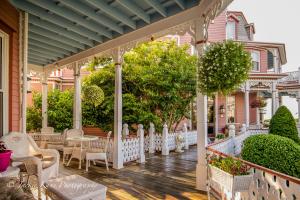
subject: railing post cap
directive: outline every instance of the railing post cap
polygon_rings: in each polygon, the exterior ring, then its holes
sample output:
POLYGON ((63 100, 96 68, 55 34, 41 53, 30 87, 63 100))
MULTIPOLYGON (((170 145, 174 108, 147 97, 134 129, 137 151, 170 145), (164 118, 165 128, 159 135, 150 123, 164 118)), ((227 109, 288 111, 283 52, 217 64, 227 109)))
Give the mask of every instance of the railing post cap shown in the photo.
POLYGON ((143 125, 141 124, 139 124, 138 127, 138 129, 143 129, 143 125))
POLYGON ((153 128, 154 126, 154 125, 151 121, 150 123, 150 127, 153 128))
POLYGON ((168 128, 167 124, 165 122, 163 126, 164 128, 168 128))
POLYGON ((124 128, 128 128, 128 124, 126 123, 124 123, 123 126, 124 128))

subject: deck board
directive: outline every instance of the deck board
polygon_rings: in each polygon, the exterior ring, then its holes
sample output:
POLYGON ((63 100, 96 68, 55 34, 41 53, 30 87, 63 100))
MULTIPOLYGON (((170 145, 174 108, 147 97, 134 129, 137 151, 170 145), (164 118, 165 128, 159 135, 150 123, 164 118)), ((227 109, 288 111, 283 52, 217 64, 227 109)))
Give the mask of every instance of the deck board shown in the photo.
POLYGON ((96 182, 104 185, 108 187, 107 198, 113 200, 158 199, 177 199, 184 200, 186 199, 203 200, 207 199, 207 195, 202 193, 195 189, 196 179, 195 174, 197 154, 196 146, 192 146, 188 151, 181 154, 173 152, 171 152, 169 156, 161 156, 160 154, 146 155, 146 164, 141 164, 133 162, 129 163, 121 170, 117 170, 110 168, 110 172, 107 172, 104 166, 100 164, 97 166, 91 165, 88 172, 78 169, 78 163, 75 161, 71 163, 69 167, 61 166, 60 169, 60 176, 75 174, 78 174, 96 182))

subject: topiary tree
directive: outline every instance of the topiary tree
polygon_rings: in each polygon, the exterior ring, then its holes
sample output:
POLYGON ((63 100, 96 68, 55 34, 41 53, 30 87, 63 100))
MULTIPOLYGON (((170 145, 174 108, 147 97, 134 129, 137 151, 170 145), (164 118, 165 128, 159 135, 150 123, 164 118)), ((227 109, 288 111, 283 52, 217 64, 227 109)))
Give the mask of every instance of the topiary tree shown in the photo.
POLYGON ((243 147, 241 155, 243 159, 251 162, 268 168, 274 170, 299 178, 300 178, 300 146, 292 140, 288 138, 276 135, 268 134, 264 134, 260 135, 251 136, 244 141, 243 147))
POLYGON ((300 140, 298 136, 298 131, 296 125, 295 120, 288 108, 284 106, 280 106, 272 118, 270 122, 269 131, 270 134, 280 135, 281 136, 289 138, 300 144, 300 140))
POLYGON ((201 56, 200 61, 198 67, 198 87, 202 93, 210 96, 215 93, 219 92, 225 95, 230 93, 234 91, 243 83, 248 79, 248 75, 252 65, 251 62, 251 57, 249 53, 245 50, 243 44, 231 41, 224 41, 226 42, 217 43, 210 45, 203 55, 201 56))
POLYGON ((86 103, 93 105, 95 107, 99 106, 103 101, 104 99, 104 93, 102 89, 96 85, 91 85, 87 86, 82 87, 83 99, 86 103))

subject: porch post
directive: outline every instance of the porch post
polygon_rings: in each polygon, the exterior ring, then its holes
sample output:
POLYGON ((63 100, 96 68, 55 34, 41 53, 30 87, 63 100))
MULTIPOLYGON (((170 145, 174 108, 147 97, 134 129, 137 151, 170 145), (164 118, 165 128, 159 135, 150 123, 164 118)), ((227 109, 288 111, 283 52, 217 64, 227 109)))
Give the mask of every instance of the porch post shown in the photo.
MULTIPOLYGON (((197 108, 196 116, 197 122, 197 154, 198 160, 196 168, 196 188, 200 190, 205 191, 207 190, 206 186, 207 176, 206 154, 207 138, 207 96, 202 94, 197 87, 197 100, 196 98, 197 108)), ((199 56, 203 53, 204 49, 205 37, 205 31, 204 33, 205 27, 203 22, 201 19, 195 21, 195 53, 198 57, 199 56)))
POLYGON ((244 102, 245 109, 244 107, 245 113, 245 122, 246 128, 249 128, 249 90, 250 90, 249 86, 249 82, 247 81, 246 80, 245 87, 244 99, 245 103, 244 102))
POLYGON ((122 66, 121 64, 122 60, 122 56, 120 50, 120 48, 118 48, 117 54, 115 58, 115 87, 114 108, 114 136, 113 167, 115 169, 119 169, 123 168, 123 164, 122 143, 122 66))
POLYGON ((48 91, 48 87, 47 80, 48 78, 46 73, 43 73, 40 78, 40 80, 42 84, 42 128, 44 128, 48 127, 48 116, 47 112, 48 104, 47 106, 48 91))
POLYGON ((276 82, 273 82, 272 85, 272 116, 274 115, 277 109, 276 96, 278 96, 277 92, 278 93, 276 89, 276 82))
POLYGON ((75 87, 74 91, 74 95, 73 112, 73 128, 76 129, 80 129, 82 128, 81 113, 81 82, 80 71, 81 67, 79 66, 78 62, 75 62, 75 65, 73 69, 74 71, 74 87, 75 87))
POLYGON ((219 125, 218 121, 219 123, 219 119, 218 110, 219 112, 218 105, 218 94, 215 94, 214 108, 215 116, 215 125, 214 123, 215 127, 215 133, 216 137, 219 131, 218 128, 219 130, 219 125))
POLYGON ((22 45, 21 45, 23 49, 22 62, 23 60, 23 75, 22 98, 22 124, 21 129, 23 133, 26 133, 26 121, 27 101, 27 75, 28 55, 28 13, 24 12, 21 12, 21 26, 23 29, 24 30, 19 30, 23 32, 21 40, 22 40, 22 45))

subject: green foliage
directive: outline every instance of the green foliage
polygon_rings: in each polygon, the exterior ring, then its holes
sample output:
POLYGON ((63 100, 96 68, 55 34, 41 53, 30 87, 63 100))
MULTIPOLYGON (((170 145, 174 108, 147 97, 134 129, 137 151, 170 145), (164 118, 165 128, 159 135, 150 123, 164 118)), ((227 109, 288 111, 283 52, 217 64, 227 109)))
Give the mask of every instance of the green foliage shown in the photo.
POLYGON ((216 135, 216 139, 224 139, 225 137, 225 135, 221 133, 220 133, 216 135))
POLYGON ((201 58, 198 67, 198 87, 202 93, 206 94, 210 96, 215 93, 219 92, 225 95, 235 91, 238 86, 248 79, 248 73, 251 68, 251 58, 248 52, 244 48, 243 44, 230 41, 226 41, 221 43, 217 43, 210 45, 201 58))
POLYGON ((231 157, 225 157, 227 158, 219 157, 215 157, 211 159, 211 165, 216 167, 230 174, 235 175, 247 175, 249 174, 247 168, 248 167, 239 160, 235 160, 231 157))
POLYGON ((288 108, 284 106, 280 106, 272 118, 270 122, 269 129, 269 133, 273 134, 278 135, 289 138, 300 144, 300 140, 298 136, 298 132, 295 121, 292 114, 291 113, 288 108))
MULTIPOLYGON (((73 105, 73 92, 69 91, 60 92, 59 90, 53 90, 48 93, 48 126, 54 127, 55 131, 62 131, 67 128, 72 128, 72 121, 73 113, 72 115, 73 105)), ((27 109, 27 131, 39 131, 42 126, 42 113, 41 109, 42 105, 42 97, 40 93, 33 93, 33 106, 28 108, 27 109)))
MULTIPOLYGON (((123 102, 123 122, 130 124, 143 123, 146 127, 152 121, 158 130, 161 128, 163 123, 167 122, 169 126, 179 121, 187 114, 190 108, 190 104, 195 97, 196 93, 196 57, 192 56, 188 54, 188 46, 183 46, 179 47, 173 42, 154 41, 146 43, 140 45, 124 55, 122 82, 123 102)), ((114 92, 114 68, 113 63, 109 64, 106 65, 93 73, 84 80, 84 85, 97 85, 103 90, 106 98, 102 104, 96 108, 97 112, 97 122, 98 126, 107 130, 112 128, 113 118, 114 92)))
POLYGON ((104 93, 102 89, 96 85, 88 85, 90 86, 85 86, 82 88, 83 94, 83 100, 87 103, 93 105, 95 107, 99 106, 104 100, 104 93))
POLYGON ((262 166, 284 173, 295 177, 300 178, 300 146, 292 140, 285 137, 269 134, 264 134, 260 135, 251 136, 244 141, 242 152, 241 154, 243 159, 262 166))

